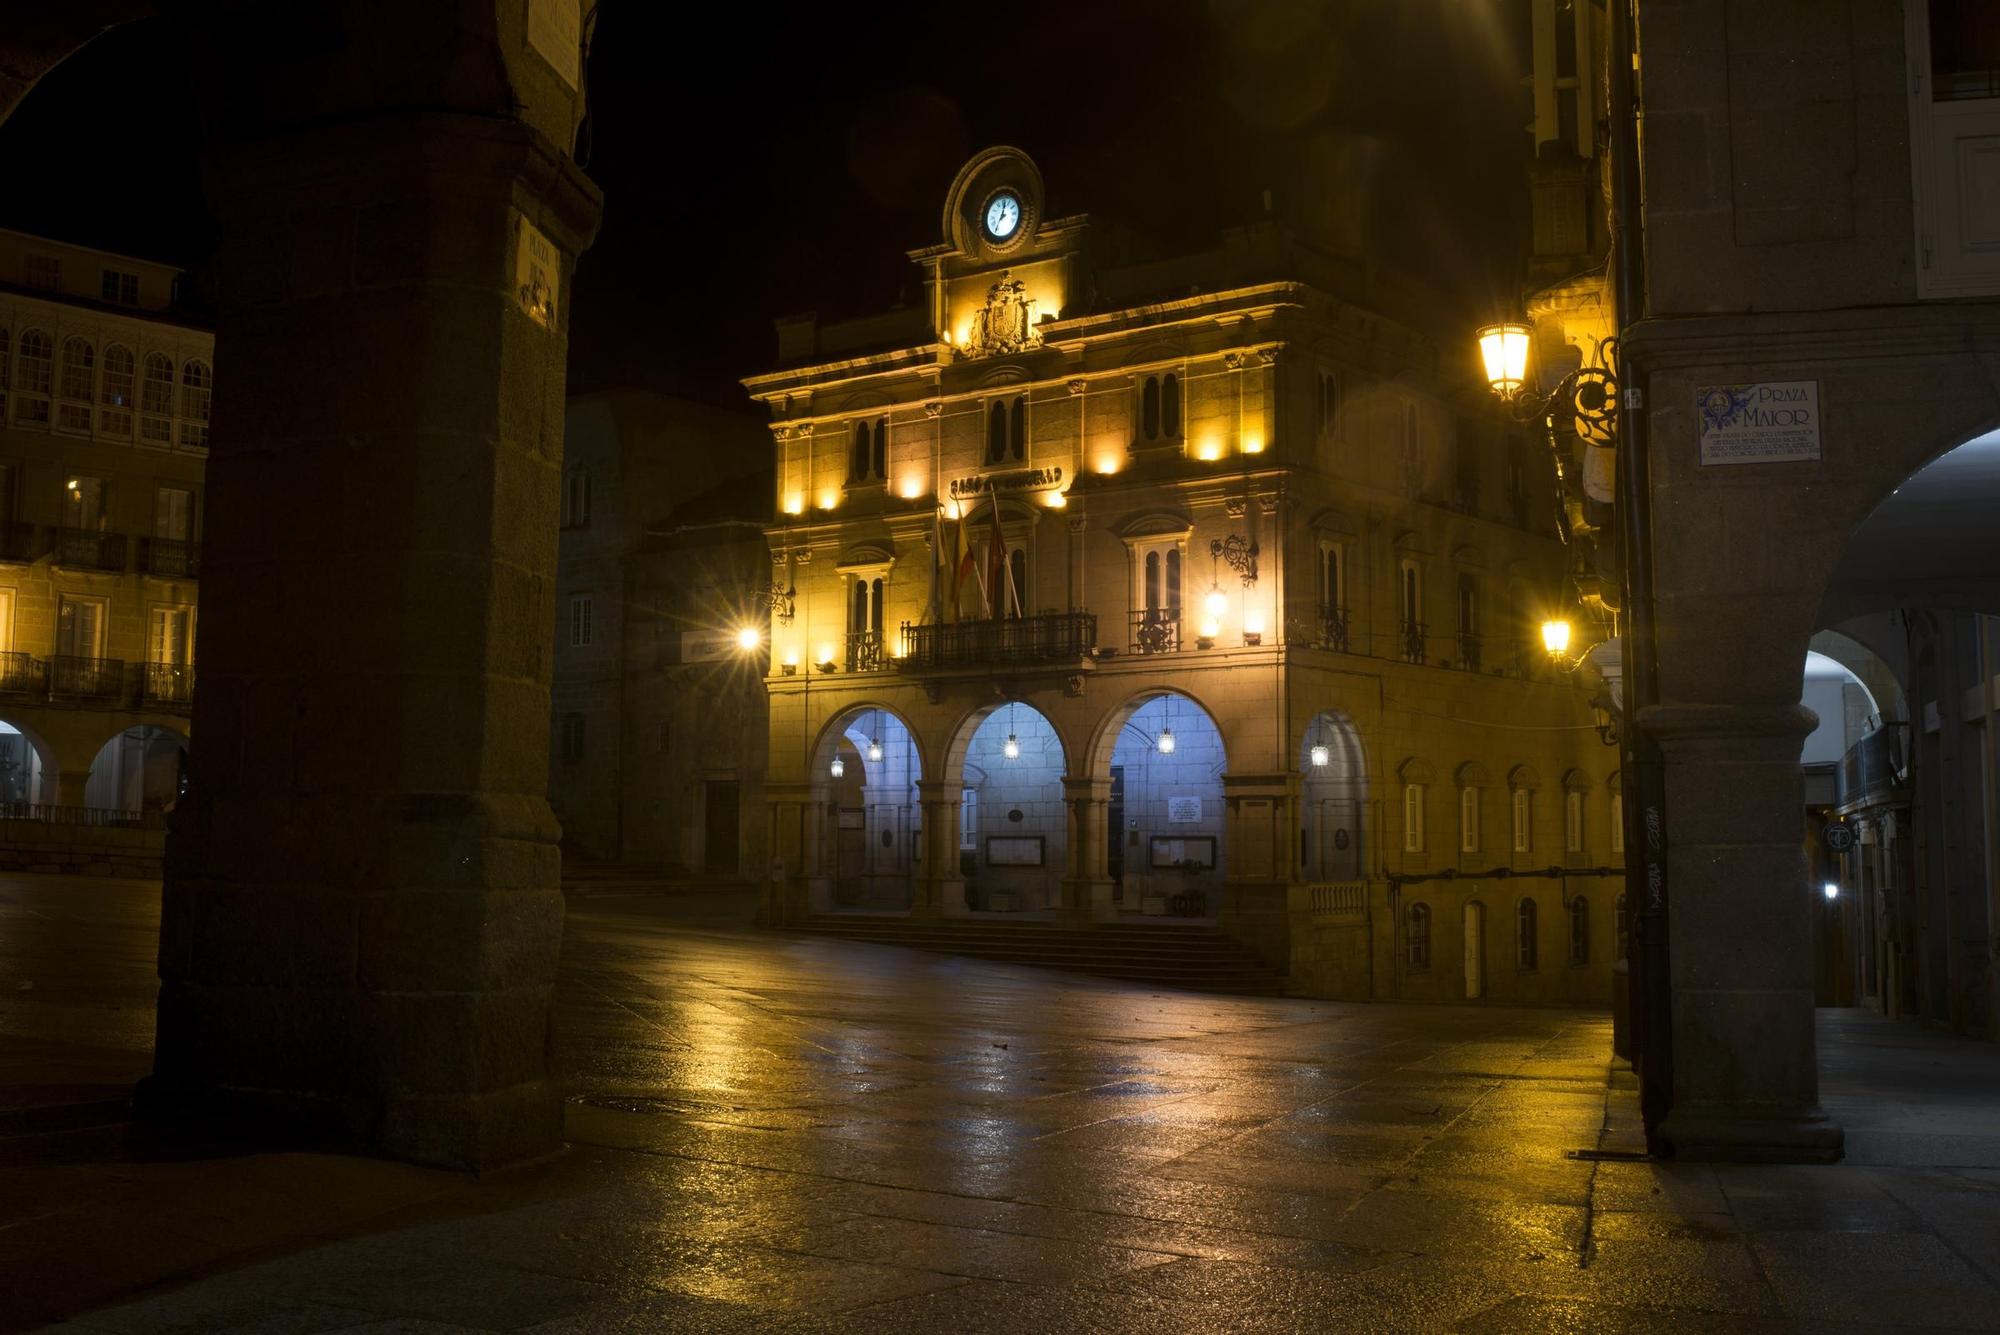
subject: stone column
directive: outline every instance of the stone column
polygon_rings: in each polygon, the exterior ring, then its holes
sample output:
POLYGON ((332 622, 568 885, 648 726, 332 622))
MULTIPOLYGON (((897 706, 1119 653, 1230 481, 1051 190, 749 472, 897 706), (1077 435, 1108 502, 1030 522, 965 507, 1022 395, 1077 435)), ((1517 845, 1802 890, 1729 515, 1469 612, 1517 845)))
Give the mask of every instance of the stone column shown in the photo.
POLYGON ((765 782, 764 791, 769 818, 771 865, 762 871, 767 883, 762 917, 766 925, 783 925, 797 921, 805 912, 806 891, 813 869, 814 844, 812 827, 814 807, 809 783, 765 782))
POLYGON ((322 1140, 431 1164, 479 1169, 547 1153, 559 1144, 563 1104, 549 1073, 549 1018, 563 922, 556 826, 546 800, 554 575, 562 445, 568 268, 597 223, 599 195, 559 147, 506 117, 389 111, 270 131, 215 150, 206 166, 219 219, 217 394, 205 533, 201 675, 194 705, 191 792, 176 811, 167 845, 155 1072, 138 1092, 147 1113, 239 1122, 266 1136, 322 1140))
POLYGON ((86 805, 86 790, 91 771, 88 765, 65 768, 54 774, 55 801, 57 805, 65 807, 81 807, 86 805))
POLYGON ((1657 739, 1663 753, 1672 1002, 1673 1102, 1658 1131, 1682 1158, 1828 1162, 1841 1155, 1842 1130, 1818 1108, 1815 1048, 1811 896, 1802 844, 1801 742, 1817 720, 1801 705, 1674 704, 1644 709, 1639 723, 1657 739))
POLYGON ((1223 780, 1227 815, 1224 841, 1225 895, 1219 916, 1223 928, 1281 969, 1289 966, 1289 887, 1294 881, 1297 861, 1296 808, 1302 782, 1297 772, 1286 771, 1266 774, 1227 774, 1223 780))
POLYGON ((1110 779, 1064 776, 1064 800, 1068 815, 1068 847, 1065 876, 1061 884, 1061 921, 1078 926, 1115 920, 1117 914, 1108 862, 1109 840, 1120 834, 1107 828, 1110 779))
POLYGON ((917 782, 921 807, 924 848, 923 874, 913 916, 964 916, 968 913, 964 882, 959 869, 958 853, 959 787, 943 780, 924 779, 917 782))

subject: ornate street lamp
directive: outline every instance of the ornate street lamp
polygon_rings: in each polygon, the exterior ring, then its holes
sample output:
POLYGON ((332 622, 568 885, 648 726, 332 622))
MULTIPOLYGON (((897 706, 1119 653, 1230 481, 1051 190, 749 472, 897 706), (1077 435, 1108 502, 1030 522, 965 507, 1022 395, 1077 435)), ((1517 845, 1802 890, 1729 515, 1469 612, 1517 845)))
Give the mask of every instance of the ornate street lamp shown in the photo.
POLYGON ((1518 392, 1525 383, 1531 335, 1528 325, 1511 322, 1504 322, 1484 326, 1477 332, 1477 339, 1489 385, 1503 397, 1510 397, 1518 392))

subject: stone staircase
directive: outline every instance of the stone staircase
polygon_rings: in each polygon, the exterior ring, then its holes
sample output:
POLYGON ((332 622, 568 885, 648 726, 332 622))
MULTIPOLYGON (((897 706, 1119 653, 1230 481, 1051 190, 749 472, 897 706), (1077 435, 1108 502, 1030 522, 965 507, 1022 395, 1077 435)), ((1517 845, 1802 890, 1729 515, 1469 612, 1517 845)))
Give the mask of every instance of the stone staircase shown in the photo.
POLYGON ((855 914, 820 914, 796 924, 793 930, 998 962, 1092 974, 1155 986, 1207 992, 1279 996, 1284 979, 1257 956, 1212 925, 1101 924, 1078 930, 1047 922, 1013 922, 984 919, 921 919, 855 914))

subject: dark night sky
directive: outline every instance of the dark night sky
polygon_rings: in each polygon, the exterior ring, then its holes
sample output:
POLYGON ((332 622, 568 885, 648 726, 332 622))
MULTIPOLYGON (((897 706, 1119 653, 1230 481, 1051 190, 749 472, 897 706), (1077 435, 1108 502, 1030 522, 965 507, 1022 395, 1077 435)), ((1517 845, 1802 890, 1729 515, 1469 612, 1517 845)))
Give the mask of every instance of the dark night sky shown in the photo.
MULTIPOLYGON (((942 197, 961 161, 986 144, 1014 143, 1041 164, 1053 215, 1089 211, 1187 248, 1210 246, 1223 227, 1257 216, 1267 188, 1285 213, 1315 194, 1375 254, 1418 272, 1483 316, 1519 287, 1525 211, 1524 0, 1098 0, 996 7, 875 5, 701 6, 604 0, 590 62, 593 119, 586 165, 607 196, 603 229, 573 282, 572 388, 638 384, 748 408, 735 380, 773 362, 772 317, 809 309, 829 318, 879 309, 919 294, 905 250, 937 241, 942 197)), ((210 243, 194 168, 197 136, 179 74, 141 31, 108 40, 53 73, 0 132, 9 183, 0 224, 187 263, 210 243)))

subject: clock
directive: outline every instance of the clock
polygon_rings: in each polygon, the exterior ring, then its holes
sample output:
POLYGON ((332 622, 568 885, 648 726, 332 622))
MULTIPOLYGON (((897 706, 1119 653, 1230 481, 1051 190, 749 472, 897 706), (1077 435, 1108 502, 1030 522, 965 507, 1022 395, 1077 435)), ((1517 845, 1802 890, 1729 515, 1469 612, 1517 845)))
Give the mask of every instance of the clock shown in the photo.
POLYGON ((1021 219, 1021 205, 1018 196, 1011 191, 1004 190, 995 194, 988 203, 984 215, 983 226, 989 239, 998 242, 1010 239, 1019 226, 1021 219))

